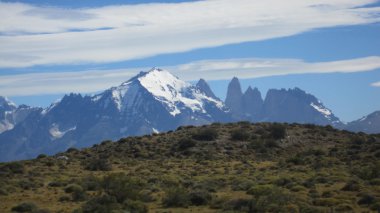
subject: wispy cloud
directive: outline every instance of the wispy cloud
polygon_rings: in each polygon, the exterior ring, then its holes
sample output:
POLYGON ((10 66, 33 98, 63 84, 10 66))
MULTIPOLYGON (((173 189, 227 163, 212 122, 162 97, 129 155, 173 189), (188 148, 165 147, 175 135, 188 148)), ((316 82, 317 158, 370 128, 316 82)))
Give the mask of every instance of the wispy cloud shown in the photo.
POLYGON ((380 80, 379 82, 375 82, 371 84, 371 86, 376 87, 380 87, 380 80))
MULTIPOLYGON (((202 77, 208 80, 214 80, 231 79, 234 75, 242 79, 295 74, 328 73, 343 73, 362 72, 380 69, 380 56, 369 57, 338 61, 311 63, 296 59, 260 59, 254 58, 221 60, 196 61, 191 63, 174 66, 163 67, 182 79, 189 81, 196 80, 202 77)), ((38 95, 47 94, 54 94, 74 92, 89 93, 100 91, 119 84, 133 76, 142 70, 147 70, 151 68, 136 68, 132 69, 102 70, 94 70, 78 72, 44 73, 39 73, 15 75, 3 75, 0 79, 0 95, 13 96, 38 95)), ((380 86, 379 83, 374 83, 373 86, 380 86)))
POLYGON ((204 48, 250 41, 256 41, 293 35, 319 28, 373 23, 379 21, 380 7, 361 7, 378 1, 376 0, 315 0, 311 1, 295 0, 283 2, 276 0, 207 0, 201 1, 171 4, 154 4, 124 5, 82 9, 70 9, 46 7, 41 7, 25 4, 0 2, 0 13, 2 17, 0 21, 0 68, 11 67, 27 67, 37 65, 58 64, 95 63, 106 63, 147 57, 167 53, 183 52, 199 48, 204 48))

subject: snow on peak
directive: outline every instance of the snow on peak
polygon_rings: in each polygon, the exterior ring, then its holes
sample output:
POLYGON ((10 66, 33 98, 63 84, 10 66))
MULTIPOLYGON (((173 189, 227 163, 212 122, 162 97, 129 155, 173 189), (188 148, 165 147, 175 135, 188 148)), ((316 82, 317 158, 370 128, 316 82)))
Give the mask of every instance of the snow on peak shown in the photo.
POLYGON ((6 97, 0 96, 0 106, 9 105, 7 106, 15 107, 16 109, 17 105, 6 97))
POLYGON ((314 104, 313 102, 309 105, 311 106, 319 112, 323 114, 326 118, 329 118, 330 115, 332 115, 332 112, 328 109, 322 106, 320 101, 318 101, 318 104, 314 104))
POLYGON ((107 98, 103 104, 106 108, 112 101, 120 112, 125 110, 123 109, 130 109, 135 103, 141 103, 143 95, 140 91, 144 90, 151 94, 155 100, 161 102, 171 115, 175 116, 181 113, 185 109, 189 109, 195 112, 207 113, 204 107, 205 102, 213 102, 218 108, 222 109, 224 105, 220 100, 208 96, 196 87, 186 82, 181 80, 166 70, 155 67, 146 72, 141 72, 136 76, 116 87, 114 87, 101 94, 92 97, 92 101, 96 102, 102 99, 107 94, 107 98))
POLYGON ((155 99, 165 104, 168 108, 170 114, 174 116, 181 113, 181 108, 189 108, 193 111, 199 111, 205 113, 203 100, 207 99, 209 101, 216 102, 218 107, 222 107, 223 104, 219 101, 209 97, 202 93, 192 85, 186 82, 181 80, 177 77, 173 75, 168 71, 157 68, 154 68, 149 71, 139 76, 138 80, 142 86, 146 89, 153 95, 155 99))

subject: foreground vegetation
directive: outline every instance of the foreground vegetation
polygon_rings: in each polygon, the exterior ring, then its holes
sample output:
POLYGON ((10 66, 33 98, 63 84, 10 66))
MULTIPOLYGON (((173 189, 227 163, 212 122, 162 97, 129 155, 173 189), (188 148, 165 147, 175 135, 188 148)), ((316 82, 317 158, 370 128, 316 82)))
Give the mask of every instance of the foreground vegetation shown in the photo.
POLYGON ((37 159, 25 161, 0 164, 0 212, 74 212, 78 213, 99 212, 264 212, 380 212, 380 135, 369 135, 336 130, 329 126, 321 127, 312 125, 255 123, 240 122, 235 124, 216 124, 200 127, 180 127, 177 131, 146 136, 121 139, 117 142, 105 141, 90 148, 79 150, 73 148, 53 156, 40 155, 37 159))

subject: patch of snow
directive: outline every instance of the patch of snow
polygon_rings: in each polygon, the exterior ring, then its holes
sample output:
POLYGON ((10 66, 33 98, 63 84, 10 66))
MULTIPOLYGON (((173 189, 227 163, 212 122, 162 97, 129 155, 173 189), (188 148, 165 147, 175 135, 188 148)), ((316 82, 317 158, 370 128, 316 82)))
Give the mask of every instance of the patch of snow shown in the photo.
POLYGON ((167 71, 155 68, 138 78, 140 84, 148 90, 155 98, 157 100, 165 104, 168 108, 169 113, 173 116, 181 113, 179 106, 183 105, 184 107, 192 110, 193 112, 198 111, 205 114, 204 105, 204 100, 216 103, 219 108, 223 107, 223 103, 210 97, 209 97, 202 93, 190 84, 177 78, 167 71))
POLYGON ((310 106, 311 106, 319 112, 323 114, 326 118, 330 118, 328 117, 333 114, 332 113, 330 110, 319 105, 317 105, 313 103, 311 103, 310 106))
POLYGON ((49 130, 50 135, 55 139, 58 139, 64 136, 67 132, 71 131, 76 130, 76 126, 70 128, 66 130, 62 131, 59 129, 59 125, 55 124, 53 124, 51 128, 49 130))

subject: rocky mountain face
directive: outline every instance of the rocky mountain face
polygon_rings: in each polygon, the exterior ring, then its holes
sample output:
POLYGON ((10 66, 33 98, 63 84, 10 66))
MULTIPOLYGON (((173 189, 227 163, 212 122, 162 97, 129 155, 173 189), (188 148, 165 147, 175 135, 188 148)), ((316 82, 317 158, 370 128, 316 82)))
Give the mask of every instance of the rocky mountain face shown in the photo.
POLYGON ((355 121, 350 122, 346 125, 346 129, 352 131, 357 132, 374 133, 380 133, 380 111, 376 111, 362 118, 355 121))
POLYGON ((45 109, 41 109, 34 111, 27 116, 24 121, 10 130, 0 134, 0 161, 32 158, 41 153, 51 154, 65 150, 70 147, 87 147, 104 140, 115 140, 122 137, 134 135, 140 135, 171 130, 183 125, 200 125, 215 122, 224 122, 231 121, 229 111, 220 100, 215 98, 205 81, 194 86, 181 80, 164 70, 154 68, 147 72, 143 72, 117 87, 113 87, 95 96, 84 96, 77 94, 66 95, 58 102, 45 109))
POLYGON ((33 111, 38 110, 38 108, 35 108, 24 105, 21 105, 18 107, 12 102, 6 98, 1 96, 0 97, 0 134, 5 131, 13 129, 15 125, 16 125, 21 122, 33 111))
POLYGON ((83 96, 79 94, 72 94, 66 95, 59 101, 45 109, 39 108, 33 108, 23 105, 18 107, 7 99, 0 97, 0 157, 0 161, 7 161, 33 158, 42 153, 51 154, 66 150, 71 147, 87 147, 105 140, 116 140, 122 137, 141 135, 172 130, 184 125, 201 125, 216 122, 231 122, 244 120, 254 122, 266 122, 309 123, 321 125, 331 125, 338 128, 346 128, 353 131, 380 132, 379 123, 379 111, 357 121, 350 123, 346 126, 327 108, 315 97, 297 88, 285 90, 270 89, 263 100, 259 89, 250 87, 243 93, 238 78, 233 78, 228 87, 227 96, 225 103, 216 97, 205 80, 201 79, 195 86, 181 80, 164 70, 155 68, 147 72, 143 72, 118 86, 93 96, 83 96))
POLYGON ((327 108, 323 104, 322 102, 312 95, 305 92, 298 88, 284 90, 286 89, 277 90, 273 89, 269 90, 266 96, 261 113, 261 117, 260 121, 271 122, 278 122, 299 123, 303 124, 306 123, 310 123, 320 125, 330 125, 335 126, 341 124, 340 120, 327 108))
POLYGON ((230 108, 234 118, 241 120, 248 120, 254 122, 277 122, 300 123, 309 123, 321 125, 330 125, 337 126, 342 124, 337 117, 328 109, 322 104, 322 102, 312 95, 305 92, 298 88, 291 89, 287 90, 283 89, 279 90, 273 89, 269 90, 264 101, 262 98, 260 91, 256 88, 248 87, 248 88, 243 95, 239 81, 236 77, 231 80, 228 88, 226 101, 225 102, 226 106, 230 108))

